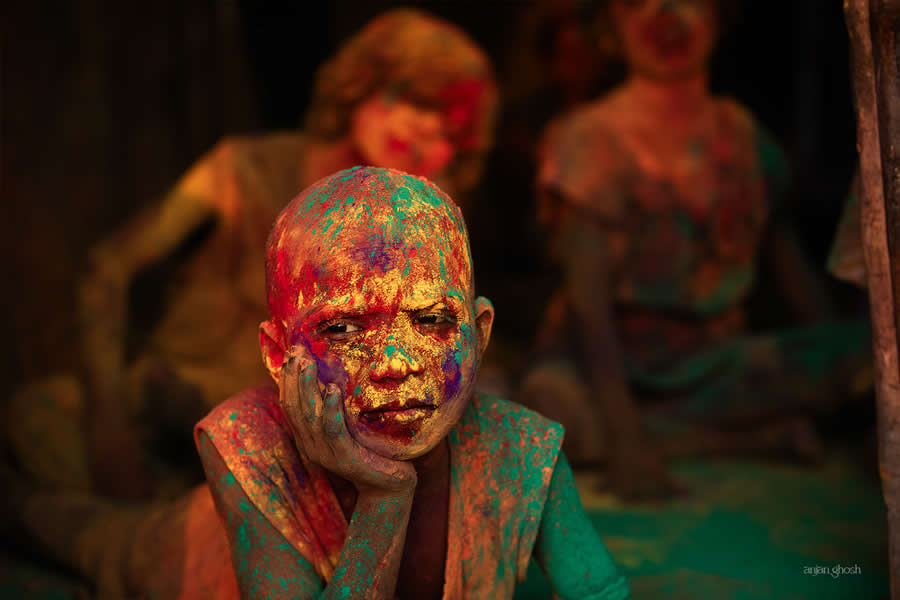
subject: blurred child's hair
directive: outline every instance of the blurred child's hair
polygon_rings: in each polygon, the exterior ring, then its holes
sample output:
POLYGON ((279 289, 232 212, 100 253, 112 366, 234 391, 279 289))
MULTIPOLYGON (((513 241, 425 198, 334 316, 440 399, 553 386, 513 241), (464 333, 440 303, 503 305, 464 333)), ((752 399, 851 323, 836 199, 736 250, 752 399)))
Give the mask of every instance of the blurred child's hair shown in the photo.
POLYGON ((353 111, 359 103, 380 92, 386 92, 412 102, 441 110, 447 118, 450 139, 458 153, 448 172, 452 188, 458 192, 468 190, 478 181, 486 153, 492 147, 498 95, 494 74, 488 59, 481 49, 457 26, 417 10, 398 9, 387 12, 376 18, 345 43, 336 54, 318 70, 311 104, 306 116, 305 130, 318 138, 335 139, 348 134, 353 111))

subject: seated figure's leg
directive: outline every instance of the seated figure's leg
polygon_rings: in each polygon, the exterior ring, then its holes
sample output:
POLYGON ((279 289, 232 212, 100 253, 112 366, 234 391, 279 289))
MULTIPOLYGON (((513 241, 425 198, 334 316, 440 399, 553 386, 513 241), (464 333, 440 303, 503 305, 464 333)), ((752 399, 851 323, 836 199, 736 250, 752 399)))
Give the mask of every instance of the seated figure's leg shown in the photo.
POLYGON ((834 322, 773 335, 736 340, 728 349, 735 357, 696 388, 668 394, 666 399, 648 407, 645 418, 649 428, 660 441, 664 454, 671 458, 695 455, 779 455, 807 461, 816 461, 824 455, 824 449, 812 422, 812 418, 833 412, 841 403, 862 395, 871 388, 872 359, 869 324, 863 320, 840 323, 834 322))
POLYGON ((138 362, 134 370, 134 379, 140 382, 142 395, 145 399, 139 409, 143 418, 151 420, 158 433, 183 436, 193 444, 193 426, 209 412, 208 403, 199 387, 185 380, 172 365, 162 359, 147 357, 138 362))
POLYGON ((132 370, 132 379, 140 390, 140 403, 136 408, 134 421, 139 424, 138 431, 149 458, 149 465, 153 472, 154 490, 152 497, 158 500, 176 498, 204 480, 203 472, 193 441, 193 426, 208 413, 209 408, 200 387, 186 380, 171 364, 157 358, 147 357, 137 361, 132 370))
POLYGON ((83 600, 91 597, 89 587, 83 582, 77 578, 49 570, 26 560, 21 557, 4 552, 0 552, 0 597, 5 598, 28 599, 83 600))
POLYGON ((74 571, 93 587, 99 600, 136 597, 159 598, 220 598, 236 589, 225 532, 218 519, 208 488, 204 484, 175 501, 129 507, 117 506, 94 497, 69 493, 27 492, 19 501, 20 528, 36 551, 74 571))
POLYGON ((192 388, 152 360, 140 360, 127 373, 126 393, 121 398, 121 413, 114 425, 89 422, 89 408, 83 385, 74 375, 61 374, 24 385, 9 398, 6 417, 6 441, 14 462, 30 482, 46 491, 62 490, 84 492, 98 489, 111 495, 122 493, 123 497, 161 500, 175 498, 203 480, 202 471, 193 446, 192 426, 203 414, 198 413, 192 388), (140 464, 139 472, 120 473, 116 480, 127 483, 125 490, 108 490, 98 483, 96 468, 106 463, 92 460, 92 456, 108 458, 107 464, 140 464), (122 459, 126 451, 132 459, 122 459), (90 435, 96 436, 92 445, 90 435))
POLYGON ((548 418, 564 425, 566 429, 563 450, 573 465, 579 466, 601 462, 605 459, 604 436, 601 426, 603 421, 597 413, 599 408, 591 399, 588 386, 580 376, 574 364, 563 359, 550 359, 540 363, 527 374, 522 383, 516 400, 548 418))
POLYGON ((18 389, 9 400, 6 423, 9 448, 20 468, 34 483, 48 489, 59 489, 87 491, 92 485, 83 428, 84 408, 84 393, 80 382, 73 375, 59 375, 28 384, 18 389))
POLYGON ((871 325, 866 321, 855 321, 826 323, 812 327, 793 330, 779 334, 749 338, 736 342, 736 358, 696 390, 692 390, 679 399, 677 413, 688 420, 726 426, 740 426, 765 423, 787 417, 824 415, 835 410, 840 403, 866 392, 870 387, 873 361, 871 345, 871 325))

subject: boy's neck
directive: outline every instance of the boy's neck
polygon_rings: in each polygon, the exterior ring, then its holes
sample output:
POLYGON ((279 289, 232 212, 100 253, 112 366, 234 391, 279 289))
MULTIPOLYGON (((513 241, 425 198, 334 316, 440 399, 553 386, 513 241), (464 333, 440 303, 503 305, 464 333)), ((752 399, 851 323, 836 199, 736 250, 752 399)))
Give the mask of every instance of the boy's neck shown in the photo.
MULTIPOLYGON (((438 494, 446 494, 447 484, 449 480, 450 460, 450 452, 448 440, 444 438, 436 447, 424 455, 413 460, 417 473, 416 497, 420 499, 438 494)), ((331 472, 326 470, 326 475, 330 481, 343 508, 345 515, 349 519, 352 514, 356 500, 356 488, 348 481, 331 472)))
POLYGON ((417 492, 436 489, 442 485, 449 471, 450 457, 449 445, 446 437, 444 437, 437 446, 427 453, 417 458, 412 461, 416 469, 418 481, 417 486, 417 492))

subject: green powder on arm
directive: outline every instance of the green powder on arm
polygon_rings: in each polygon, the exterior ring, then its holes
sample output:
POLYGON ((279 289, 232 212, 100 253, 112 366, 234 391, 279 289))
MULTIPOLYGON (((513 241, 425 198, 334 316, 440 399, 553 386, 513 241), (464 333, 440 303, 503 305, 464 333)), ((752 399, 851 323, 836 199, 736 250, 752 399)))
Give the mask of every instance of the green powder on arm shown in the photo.
POLYGON ((630 597, 628 585, 616 566, 608 550, 585 513, 579 497, 571 469, 564 455, 560 453, 551 481, 550 488, 533 554, 543 570, 557 597, 566 600, 624 600, 630 597))

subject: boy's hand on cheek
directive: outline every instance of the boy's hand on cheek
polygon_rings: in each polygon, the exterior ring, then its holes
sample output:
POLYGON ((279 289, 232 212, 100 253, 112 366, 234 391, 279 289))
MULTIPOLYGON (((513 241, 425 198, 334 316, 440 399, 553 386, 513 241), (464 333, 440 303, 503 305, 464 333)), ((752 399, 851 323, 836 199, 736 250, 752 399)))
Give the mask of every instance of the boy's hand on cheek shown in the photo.
POLYGON ((344 417, 342 396, 339 387, 332 382, 323 387, 318 378, 316 362, 303 349, 296 349, 286 359, 279 382, 280 404, 289 421, 298 451, 311 461, 355 485, 361 497, 390 495, 414 492, 417 480, 414 467, 411 462, 389 460, 360 445, 349 433, 344 417))

